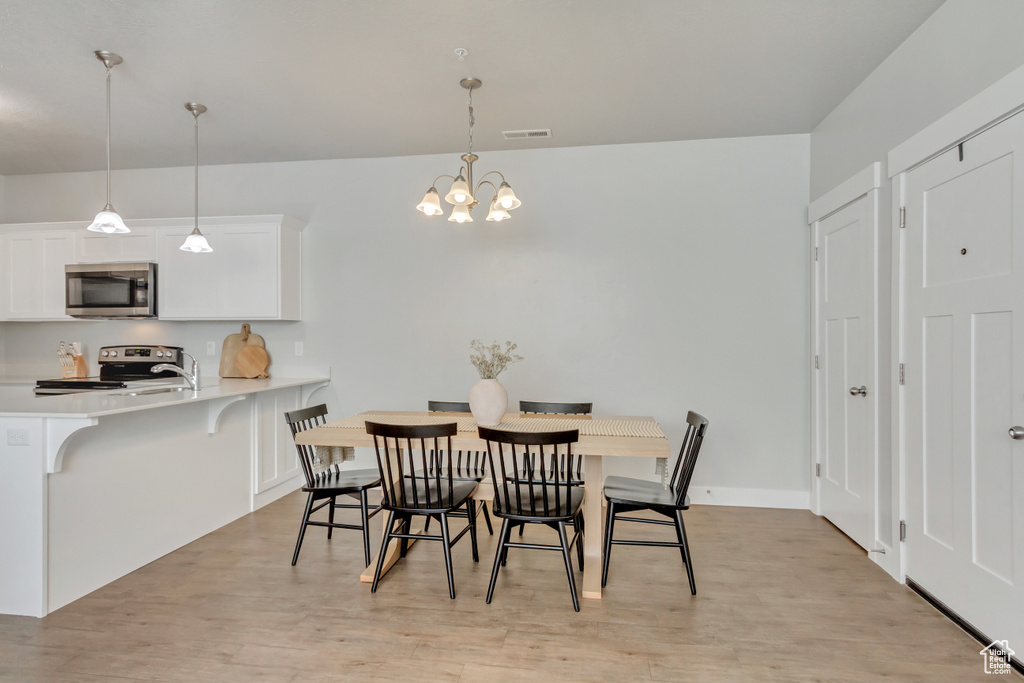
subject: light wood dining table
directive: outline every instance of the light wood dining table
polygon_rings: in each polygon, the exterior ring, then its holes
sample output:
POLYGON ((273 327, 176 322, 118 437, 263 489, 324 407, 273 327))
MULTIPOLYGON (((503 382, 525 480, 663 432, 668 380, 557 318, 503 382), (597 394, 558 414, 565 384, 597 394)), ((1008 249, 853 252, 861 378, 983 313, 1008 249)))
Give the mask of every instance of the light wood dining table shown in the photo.
MULTIPOLYGON (((603 458, 608 457, 639 457, 668 458, 670 454, 669 444, 656 421, 652 417, 563 415, 507 413, 498 429, 533 431, 580 428, 579 442, 573 445, 573 453, 584 456, 584 486, 586 493, 584 503, 584 573, 581 593, 584 598, 598 599, 602 597, 601 576, 603 557, 603 458)), ((478 436, 476 424, 469 413, 386 411, 369 411, 299 433, 294 437, 297 443, 306 445, 359 447, 374 448, 373 437, 365 432, 364 421, 403 424, 433 424, 453 421, 459 423, 459 431, 452 439, 452 450, 487 452, 487 443, 478 436)), ((489 479, 482 482, 473 496, 479 500, 492 500, 493 488, 489 479)), ((398 543, 392 543, 385 559, 385 572, 399 558, 398 543)), ((376 561, 359 576, 362 582, 372 582, 376 561)))

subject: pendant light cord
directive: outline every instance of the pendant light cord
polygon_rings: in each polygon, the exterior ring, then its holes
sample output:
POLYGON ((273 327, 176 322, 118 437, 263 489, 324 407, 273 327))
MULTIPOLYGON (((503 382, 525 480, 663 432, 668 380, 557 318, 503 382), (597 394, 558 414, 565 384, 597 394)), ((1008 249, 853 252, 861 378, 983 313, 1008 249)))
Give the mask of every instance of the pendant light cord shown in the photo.
POLYGON ((106 87, 107 130, 106 143, 107 167, 107 199, 106 204, 108 208, 111 204, 111 160, 110 147, 111 113, 111 67, 107 66, 106 87))
POLYGON ((198 113, 194 113, 195 131, 196 164, 195 171, 195 229, 198 230, 198 213, 199 209, 198 202, 199 174, 199 142, 198 119, 198 113))

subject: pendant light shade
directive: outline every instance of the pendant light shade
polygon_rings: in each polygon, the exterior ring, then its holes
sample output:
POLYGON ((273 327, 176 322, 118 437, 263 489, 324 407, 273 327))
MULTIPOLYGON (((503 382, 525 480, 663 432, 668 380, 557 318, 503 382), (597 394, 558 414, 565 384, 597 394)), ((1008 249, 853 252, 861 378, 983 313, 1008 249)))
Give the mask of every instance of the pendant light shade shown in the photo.
POLYGON ((502 182, 496 196, 496 201, 501 208, 507 211, 519 207, 521 203, 507 182, 502 182))
POLYGON ((107 201, 104 207, 96 216, 92 224, 87 227, 89 231, 111 234, 118 234, 129 233, 130 231, 113 207, 110 200, 111 192, 110 134, 110 109, 111 68, 122 63, 123 59, 118 55, 104 51, 96 51, 94 54, 99 61, 103 62, 107 70, 106 81, 106 121, 107 125, 106 134, 107 176, 107 201))
POLYGON ((467 206, 463 205, 456 205, 453 210, 451 215, 448 220, 451 222, 464 223, 469 222, 473 222, 473 219, 467 206))
POLYGON ((475 201, 473 197, 466 179, 460 174, 454 182, 449 192, 444 199, 455 206, 467 206, 475 201))
POLYGON ((187 237, 184 243, 179 247, 182 251, 194 253, 209 253, 214 251, 199 229, 199 206, 198 201, 199 181, 199 153, 198 116, 207 111, 207 107, 201 104, 189 102, 183 106, 194 116, 196 160, 195 167, 195 226, 193 230, 187 237))
POLYGON ((435 187, 431 187, 424 196, 422 201, 416 208, 422 212, 429 216, 440 214, 442 210, 438 193, 435 187))
POLYGON ((213 251, 204 235, 196 227, 187 237, 185 241, 179 249, 183 251, 195 253, 208 253, 213 251))
POLYGON ((503 208, 497 204, 497 199, 496 197, 491 200, 488 214, 485 221, 492 221, 499 222, 507 219, 511 217, 509 213, 503 208))

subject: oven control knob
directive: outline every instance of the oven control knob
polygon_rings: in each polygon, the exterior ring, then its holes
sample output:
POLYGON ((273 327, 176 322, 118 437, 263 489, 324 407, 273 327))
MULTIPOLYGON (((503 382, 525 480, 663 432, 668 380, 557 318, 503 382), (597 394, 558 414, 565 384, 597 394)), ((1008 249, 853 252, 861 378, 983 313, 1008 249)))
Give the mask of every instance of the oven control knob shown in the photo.
POLYGON ((112 357, 117 357, 118 353, 115 349, 114 351, 111 351, 110 353, 112 357))
POLYGON ((108 357, 109 356, 109 352, 105 350, 104 350, 101 355, 104 357, 108 357))
POLYGON ((163 357, 163 355, 164 355, 162 351, 157 351, 156 356, 159 357, 163 357))

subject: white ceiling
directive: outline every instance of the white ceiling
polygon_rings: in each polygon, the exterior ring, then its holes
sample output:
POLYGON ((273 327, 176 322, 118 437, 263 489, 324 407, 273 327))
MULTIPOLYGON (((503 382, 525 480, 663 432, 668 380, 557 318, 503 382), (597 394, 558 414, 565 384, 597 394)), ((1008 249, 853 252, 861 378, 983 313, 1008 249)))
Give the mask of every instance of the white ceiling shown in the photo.
POLYGON ((112 77, 112 158, 114 169, 192 165, 194 161, 192 118, 182 104, 194 100, 210 107, 200 120, 202 164, 393 156, 464 151, 467 144, 467 92, 458 85, 462 77, 477 76, 484 84, 475 94, 475 151, 662 141, 809 132, 943 2, 939 0, 384 0, 4 0, 0 5, 0 175, 96 170, 105 168, 105 70, 92 51, 105 48, 125 58, 112 77), (550 140, 504 141, 502 129, 551 128, 550 140), (453 52, 460 46, 470 53, 461 63, 453 52))

